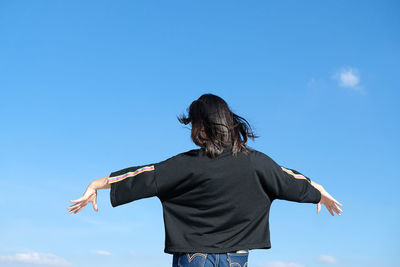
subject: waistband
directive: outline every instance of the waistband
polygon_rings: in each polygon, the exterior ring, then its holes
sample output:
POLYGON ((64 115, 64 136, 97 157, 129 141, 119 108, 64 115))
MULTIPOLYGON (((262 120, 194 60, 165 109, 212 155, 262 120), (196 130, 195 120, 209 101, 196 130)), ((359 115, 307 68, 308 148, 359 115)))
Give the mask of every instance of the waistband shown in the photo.
POLYGON ((247 250, 239 250, 235 251, 230 252, 232 253, 246 253, 249 251, 247 250))

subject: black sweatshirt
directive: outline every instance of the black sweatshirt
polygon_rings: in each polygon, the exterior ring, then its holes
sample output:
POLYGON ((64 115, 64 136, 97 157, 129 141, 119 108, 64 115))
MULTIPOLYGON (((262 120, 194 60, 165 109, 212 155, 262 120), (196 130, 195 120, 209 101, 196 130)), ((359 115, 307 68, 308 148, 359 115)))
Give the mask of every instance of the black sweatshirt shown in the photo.
POLYGON ((231 153, 232 145, 227 145, 221 155, 214 159, 207 156, 204 149, 194 149, 178 154, 160 162, 135 166, 112 172, 108 179, 111 185, 110 196, 112 208, 121 205, 140 199, 157 196, 162 203, 165 232, 165 253, 186 252, 223 253, 244 249, 271 249, 269 227, 269 212, 271 204, 274 199, 279 199, 303 203, 319 203, 321 196, 321 192, 311 185, 311 180, 307 177, 294 170, 280 166, 267 155, 250 147, 248 154, 240 152, 235 156, 231 153))

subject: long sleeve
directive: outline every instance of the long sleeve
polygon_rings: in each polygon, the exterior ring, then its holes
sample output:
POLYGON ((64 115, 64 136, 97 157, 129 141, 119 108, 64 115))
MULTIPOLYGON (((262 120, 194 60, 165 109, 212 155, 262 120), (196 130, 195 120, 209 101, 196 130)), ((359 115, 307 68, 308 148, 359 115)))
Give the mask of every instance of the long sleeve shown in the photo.
POLYGON ((110 194, 111 205, 114 207, 131 202, 132 201, 157 195, 157 187, 155 179, 155 168, 156 164, 152 163, 154 164, 140 165, 131 167, 110 173, 108 180, 108 183, 111 185, 110 194))
POLYGON ((257 151, 254 155, 254 168, 255 168, 265 192, 269 195, 271 199, 279 199, 303 203, 312 203, 316 204, 320 202, 321 196, 321 192, 311 184, 311 179, 305 176, 298 171, 281 166, 264 153, 257 151))
POLYGON ((131 202, 135 200, 156 196, 162 200, 166 197, 174 195, 176 193, 183 193, 182 186, 184 186, 190 181, 186 179, 191 173, 191 168, 193 163, 185 153, 180 153, 164 160, 154 163, 134 166, 113 172, 109 174, 108 182, 111 186, 110 195, 111 204, 114 207, 131 202))

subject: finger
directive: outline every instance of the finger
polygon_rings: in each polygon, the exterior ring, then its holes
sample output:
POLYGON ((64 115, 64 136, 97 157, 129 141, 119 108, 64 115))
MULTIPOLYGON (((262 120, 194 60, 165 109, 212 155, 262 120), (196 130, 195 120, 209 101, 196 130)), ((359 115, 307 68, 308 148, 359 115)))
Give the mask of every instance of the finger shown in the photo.
POLYGON ((330 207, 328 206, 326 206, 328 210, 331 214, 333 217, 334 215, 330 207))
POLYGON ((319 202, 317 205, 317 213, 320 213, 321 208, 321 204, 319 202))
POLYGON ((77 208, 74 212, 75 215, 77 213, 84 208, 84 206, 77 208))
POLYGON ((68 211, 69 214, 73 212, 78 208, 79 208, 79 204, 78 206, 76 206, 70 209, 69 213, 68 211))
POLYGON ((81 205, 78 205, 74 207, 68 212, 71 213, 75 211, 81 207, 81 205))
POLYGON ((336 212, 341 211, 342 211, 336 203, 337 202, 331 201, 329 204, 329 205, 331 208, 332 209, 336 212))
POLYGON ((338 205, 343 206, 343 205, 336 200, 334 198, 334 200, 338 205))
POLYGON ((340 208, 336 206, 337 209, 341 212, 343 212, 340 208))
POLYGON ((344 206, 340 203, 328 193, 330 199, 336 203, 341 206, 344 206))
POLYGON ((79 198, 75 200, 70 200, 70 202, 78 202, 82 200, 84 198, 82 197, 79 198))
POLYGON ((77 204, 72 205, 67 208, 67 209, 71 209, 81 205, 81 203, 77 203, 77 204))
POLYGON ((98 211, 96 197, 95 197, 92 203, 93 205, 94 210, 97 212, 98 211))
POLYGON ((338 204, 338 205, 343 206, 343 205, 336 200, 336 199, 331 196, 330 195, 331 200, 338 204))
POLYGON ((69 213, 76 213, 80 210, 85 207, 87 203, 82 202, 80 206, 78 206, 73 209, 71 209, 69 213))
POLYGON ((332 206, 331 209, 332 210, 336 213, 339 214, 338 209, 337 211, 336 207, 332 206))
POLYGON ((336 204, 342 206, 344 206, 342 204, 337 201, 337 200, 330 196, 329 199, 332 203, 332 204, 336 204))
POLYGON ((336 213, 340 216, 341 216, 340 212, 341 212, 340 208, 339 208, 336 206, 333 207, 336 209, 334 209, 336 213))
POLYGON ((71 210, 67 213, 70 214, 76 211, 78 208, 75 208, 71 210))

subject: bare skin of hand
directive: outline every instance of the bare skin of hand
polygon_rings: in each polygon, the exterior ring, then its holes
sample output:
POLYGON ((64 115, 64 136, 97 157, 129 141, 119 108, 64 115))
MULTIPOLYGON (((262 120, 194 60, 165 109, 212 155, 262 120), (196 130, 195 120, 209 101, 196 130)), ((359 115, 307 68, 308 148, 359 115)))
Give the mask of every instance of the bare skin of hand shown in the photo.
POLYGON ((66 209, 70 209, 69 214, 73 213, 75 214, 85 207, 89 202, 92 202, 94 210, 97 212, 98 211, 97 202, 97 190, 89 186, 88 187, 82 197, 75 200, 71 200, 69 201, 76 204, 73 204, 69 207, 66 209))
POLYGON ((321 209, 321 205, 324 204, 333 217, 334 215, 333 211, 337 213, 340 217, 342 215, 339 213, 343 212, 339 207, 338 205, 342 206, 344 206, 335 199, 320 185, 314 182, 311 184, 321 192, 321 199, 319 203, 317 205, 317 213, 319 213, 321 209))

